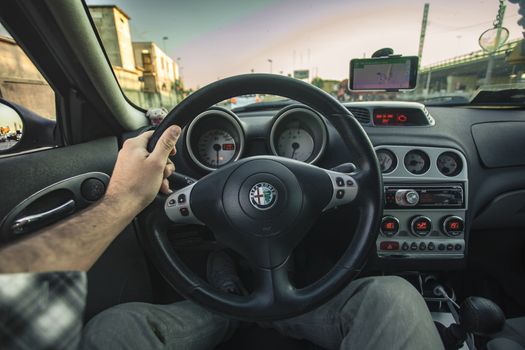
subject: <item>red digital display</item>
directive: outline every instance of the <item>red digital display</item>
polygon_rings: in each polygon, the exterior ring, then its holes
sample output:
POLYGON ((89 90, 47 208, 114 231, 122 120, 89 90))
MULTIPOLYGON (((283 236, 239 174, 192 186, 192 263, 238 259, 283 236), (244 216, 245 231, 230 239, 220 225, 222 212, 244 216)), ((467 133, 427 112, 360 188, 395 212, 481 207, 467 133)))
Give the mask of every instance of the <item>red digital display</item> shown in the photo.
POLYGON ((376 113, 374 116, 374 124, 377 125, 388 125, 386 126, 395 125, 404 125, 408 123, 409 123, 409 117, 404 113, 398 112, 395 112, 391 113, 376 113))
POLYGON ((226 151, 233 151, 235 148, 235 144, 231 143, 224 143, 226 144, 222 144, 222 149, 226 151))
POLYGON ((460 225, 459 222, 455 221, 456 222, 450 222, 449 224, 449 228, 452 230, 458 230, 460 225))
POLYGON ((385 229, 390 230, 396 229, 395 228, 395 223, 393 222, 389 222, 385 223, 385 229))

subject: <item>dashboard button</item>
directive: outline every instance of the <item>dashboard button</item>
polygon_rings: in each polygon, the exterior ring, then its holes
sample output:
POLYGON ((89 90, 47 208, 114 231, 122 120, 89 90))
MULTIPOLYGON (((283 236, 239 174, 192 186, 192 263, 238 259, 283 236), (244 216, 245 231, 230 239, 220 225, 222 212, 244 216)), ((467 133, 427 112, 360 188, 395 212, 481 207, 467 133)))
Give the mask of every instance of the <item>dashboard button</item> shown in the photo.
POLYGON ((413 242, 412 244, 411 242, 410 249, 413 250, 417 250, 418 248, 418 247, 417 243, 413 242))
POLYGON ((416 216, 411 220, 411 224, 410 227, 413 234, 420 237, 428 235, 430 233, 432 226, 431 220, 428 217, 424 216, 416 216))
POLYGON ((438 245, 438 250, 442 251, 445 250, 445 244, 442 243, 438 245))
POLYGON ((344 178, 338 177, 336 179, 336 183, 338 187, 344 187, 345 183, 346 182, 342 179, 344 178))
POLYGON ((432 242, 430 242, 427 247, 429 251, 433 251, 435 248, 435 244, 432 242))
POLYGON ((381 225, 380 229, 382 234, 388 237, 391 237, 397 234, 399 229, 399 221, 396 217, 392 216, 384 216, 382 219, 381 225))
POLYGON ((444 233, 450 236, 457 236, 463 233, 464 227, 464 222, 462 218, 458 216, 448 216, 446 217, 445 217, 442 223, 442 227, 443 233, 444 233))
POLYGON ((399 242, 391 241, 384 241, 380 243, 380 250, 386 250, 390 251, 395 250, 399 250, 399 242))
POLYGON ((336 198, 338 199, 342 199, 344 197, 345 193, 345 191, 343 190, 337 190, 336 194, 336 198))
POLYGON ((405 251, 409 250, 410 247, 409 246, 407 242, 404 242, 401 247, 403 251, 405 251))
POLYGON ((454 247, 456 251, 458 251, 462 249, 462 245, 460 244, 456 244, 454 247))
POLYGON ((425 243, 423 242, 422 241, 419 245, 419 249, 423 251, 426 250, 427 247, 425 243))
POLYGON ((454 247, 453 244, 447 244, 446 248, 447 250, 448 251, 452 251, 454 247))

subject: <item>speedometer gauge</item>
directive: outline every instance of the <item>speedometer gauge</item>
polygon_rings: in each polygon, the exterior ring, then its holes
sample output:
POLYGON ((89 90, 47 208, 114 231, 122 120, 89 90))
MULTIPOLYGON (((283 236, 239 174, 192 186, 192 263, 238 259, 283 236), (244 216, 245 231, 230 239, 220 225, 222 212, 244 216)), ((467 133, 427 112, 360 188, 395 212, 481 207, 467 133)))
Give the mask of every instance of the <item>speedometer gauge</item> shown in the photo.
POLYGON ((236 161, 240 157, 243 152, 244 144, 244 132, 240 121, 236 115, 232 112, 218 107, 213 107, 208 110, 198 115, 190 124, 186 132, 186 144, 188 153, 190 157, 197 166, 206 171, 211 171, 236 161))
POLYGON ((199 139, 197 144, 199 157, 204 164, 211 167, 216 168, 228 163, 235 156, 236 145, 235 141, 231 135, 224 130, 218 129, 212 129, 202 134, 199 139))
POLYGON ((283 131, 277 139, 277 155, 301 161, 305 161, 310 158, 314 150, 314 141, 309 132, 302 128, 297 127, 295 128, 290 128, 283 131))

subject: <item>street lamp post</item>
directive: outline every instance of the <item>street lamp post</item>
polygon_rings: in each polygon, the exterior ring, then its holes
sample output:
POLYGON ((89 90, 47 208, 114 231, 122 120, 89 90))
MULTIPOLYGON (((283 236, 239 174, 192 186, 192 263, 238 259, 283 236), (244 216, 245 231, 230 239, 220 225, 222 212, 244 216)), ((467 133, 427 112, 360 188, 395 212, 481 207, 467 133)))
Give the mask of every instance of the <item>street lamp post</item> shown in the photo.
POLYGON ((169 37, 165 36, 162 38, 163 42, 163 49, 165 54, 167 54, 166 41, 167 43, 168 38, 169 37))
POLYGON ((274 73, 273 72, 273 60, 271 59, 267 59, 268 63, 269 61, 270 67, 270 74, 274 73))

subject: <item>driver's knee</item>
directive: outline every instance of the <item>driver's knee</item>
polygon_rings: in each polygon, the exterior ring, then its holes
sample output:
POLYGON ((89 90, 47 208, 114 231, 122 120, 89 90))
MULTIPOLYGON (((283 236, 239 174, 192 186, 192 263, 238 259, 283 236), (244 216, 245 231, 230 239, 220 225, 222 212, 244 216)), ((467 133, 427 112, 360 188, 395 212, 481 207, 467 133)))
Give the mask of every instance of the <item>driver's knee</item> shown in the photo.
POLYGON ((353 318, 357 313, 362 312, 370 314, 375 313, 384 317, 390 317, 395 318, 402 317, 406 317, 410 319, 425 317, 430 314, 422 297, 415 287, 403 278, 396 276, 382 276, 365 278, 355 281, 357 285, 351 290, 351 294, 346 297, 354 301, 345 303, 342 312, 351 314, 353 318))
POLYGON ((185 301, 166 305, 158 305, 136 302, 117 305, 102 312, 89 321, 84 329, 81 349, 127 349, 131 348, 146 349, 178 348, 182 349, 191 348, 211 348, 230 337, 236 329, 238 323, 234 321, 213 313, 189 301, 185 301))

